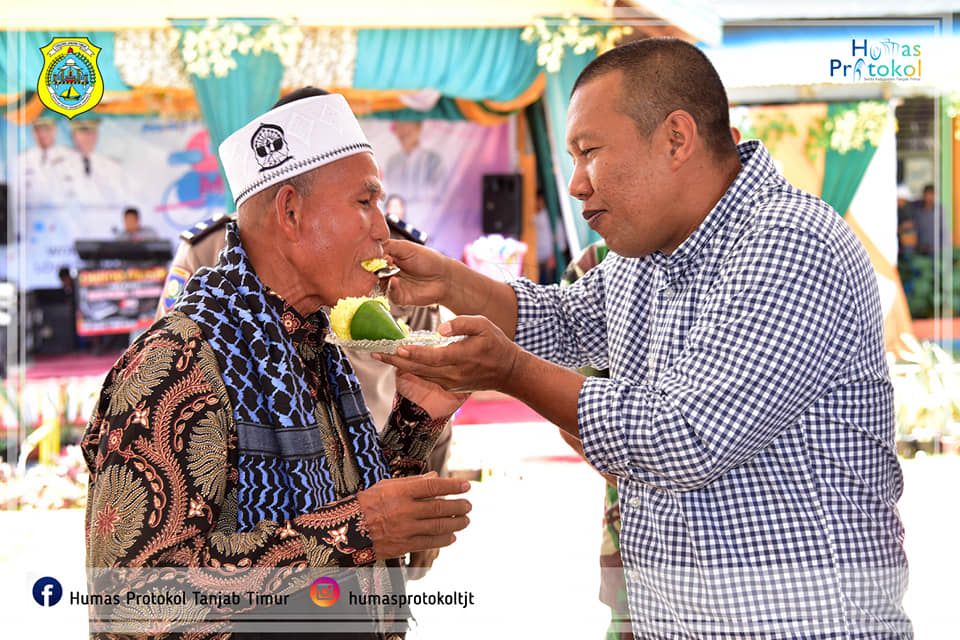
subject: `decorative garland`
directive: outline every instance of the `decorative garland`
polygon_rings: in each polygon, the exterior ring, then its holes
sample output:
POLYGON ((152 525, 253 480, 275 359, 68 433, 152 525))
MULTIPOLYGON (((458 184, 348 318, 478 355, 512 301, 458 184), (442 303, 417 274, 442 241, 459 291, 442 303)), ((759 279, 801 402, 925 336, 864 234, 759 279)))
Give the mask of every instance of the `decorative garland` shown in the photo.
POLYGON ((183 61, 178 51, 180 32, 175 29, 149 29, 127 30, 117 32, 115 39, 115 64, 123 81, 131 87, 147 86, 184 89, 190 87, 183 61))
POLYGON ((858 103, 856 109, 848 110, 829 118, 825 117, 817 119, 808 129, 804 149, 807 159, 813 164, 820 150, 830 148, 843 155, 852 150, 862 150, 867 143, 877 148, 888 123, 892 117, 889 106, 886 102, 864 101, 858 103))
POLYGON ((353 86, 357 54, 357 33, 356 29, 338 28, 303 29, 303 38, 293 63, 287 64, 282 84, 284 87, 297 88, 305 86, 314 86, 328 89, 335 88, 349 88, 353 86))
POLYGON ((181 45, 181 55, 187 72, 201 78, 209 77, 211 73, 216 77, 224 77, 238 66, 233 54, 260 56, 265 51, 275 53, 286 68, 295 64, 300 45, 304 37, 300 28, 291 22, 274 23, 255 29, 242 22, 219 22, 212 17, 203 28, 198 30, 191 29, 184 32, 181 45))
POLYGON ((357 32, 353 29, 327 28, 301 28, 288 24, 269 25, 255 33, 249 26, 238 23, 218 24, 211 20, 203 29, 186 32, 183 36, 183 51, 180 50, 181 32, 173 28, 118 31, 115 41, 115 63, 124 82, 131 87, 190 88, 188 73, 193 73, 199 77, 222 77, 236 67, 233 53, 258 55, 264 51, 275 51, 286 68, 282 84, 286 87, 314 86, 347 88, 352 87, 357 54, 357 32))
POLYGON ((521 39, 525 42, 539 41, 537 48, 537 64, 551 73, 559 71, 567 48, 571 48, 575 55, 581 55, 590 50, 595 50, 598 55, 614 47, 621 38, 633 31, 631 27, 614 27, 604 30, 593 23, 581 24, 580 17, 568 16, 556 26, 548 25, 547 19, 539 18, 521 32, 521 39))

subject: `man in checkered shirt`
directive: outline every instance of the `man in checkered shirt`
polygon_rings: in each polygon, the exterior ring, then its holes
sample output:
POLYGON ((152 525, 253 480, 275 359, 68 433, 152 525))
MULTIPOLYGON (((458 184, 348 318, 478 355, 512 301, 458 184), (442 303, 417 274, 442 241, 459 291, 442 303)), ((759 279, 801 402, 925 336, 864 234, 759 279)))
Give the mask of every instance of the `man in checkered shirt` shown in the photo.
POLYGON ((697 48, 675 39, 648 39, 616 48, 587 65, 575 85, 568 114, 567 146, 575 164, 569 192, 582 201, 584 218, 609 244, 611 256, 566 290, 519 280, 507 285, 488 280, 453 261, 408 244, 390 242, 386 249, 405 272, 392 283, 392 297, 401 304, 441 302, 461 315, 440 330, 469 337, 443 349, 407 348, 384 360, 451 389, 498 389, 520 399, 581 441, 587 457, 598 470, 619 476, 623 524, 621 539, 634 631, 638 638, 912 638, 912 627, 901 606, 907 577, 902 528, 896 509, 903 481, 895 454, 892 391, 885 359, 879 293, 867 254, 842 219, 826 203, 787 184, 760 142, 733 143, 725 91, 715 70, 697 48), (610 370, 610 379, 586 378, 565 367, 587 364, 610 370))

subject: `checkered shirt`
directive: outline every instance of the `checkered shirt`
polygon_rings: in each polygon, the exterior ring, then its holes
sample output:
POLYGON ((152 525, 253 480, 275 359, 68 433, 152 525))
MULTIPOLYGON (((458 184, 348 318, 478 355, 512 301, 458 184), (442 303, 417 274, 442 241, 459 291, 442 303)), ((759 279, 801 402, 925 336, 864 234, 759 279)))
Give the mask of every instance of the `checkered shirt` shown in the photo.
POLYGON ((789 185, 777 172, 765 147, 755 140, 738 146, 743 170, 701 224, 673 254, 628 258, 613 254, 569 288, 541 287, 523 279, 512 283, 518 299, 517 344, 564 367, 588 364, 610 370, 610 379, 587 378, 578 398, 578 426, 588 460, 599 470, 618 475, 623 523, 621 540, 635 635, 641 638, 912 638, 912 627, 901 606, 907 576, 901 524, 896 509, 903 482, 895 452, 892 390, 884 353, 883 322, 876 280, 865 250, 842 219, 826 203, 789 185))

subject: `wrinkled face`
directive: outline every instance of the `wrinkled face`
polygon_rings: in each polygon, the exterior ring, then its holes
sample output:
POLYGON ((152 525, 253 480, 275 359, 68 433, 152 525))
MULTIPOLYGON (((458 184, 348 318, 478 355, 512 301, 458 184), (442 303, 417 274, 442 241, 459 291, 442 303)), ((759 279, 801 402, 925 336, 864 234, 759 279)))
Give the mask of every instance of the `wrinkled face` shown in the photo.
POLYGON ((309 196, 304 199, 303 230, 291 256, 304 280, 303 285, 309 293, 317 297, 320 305, 333 306, 341 297, 369 295, 378 283, 377 277, 360 266, 361 261, 383 256, 382 242, 390 236, 380 205, 384 196, 377 166, 371 153, 360 153, 324 166, 315 172, 309 196))
POLYGON ((55 143, 56 133, 56 129, 54 125, 47 123, 43 123, 34 125, 34 137, 37 144, 41 149, 46 149, 51 147, 55 143))
POLYGON ((688 230, 681 227, 671 209, 677 195, 672 191, 675 181, 671 165, 670 145, 665 133, 666 125, 662 122, 647 139, 639 131, 634 120, 619 110, 622 72, 614 70, 595 78, 578 88, 570 100, 567 123, 567 148, 574 161, 574 172, 569 185, 569 193, 582 202, 584 216, 591 228, 603 237, 611 250, 628 257, 644 256, 659 250, 667 251, 678 245, 688 230))

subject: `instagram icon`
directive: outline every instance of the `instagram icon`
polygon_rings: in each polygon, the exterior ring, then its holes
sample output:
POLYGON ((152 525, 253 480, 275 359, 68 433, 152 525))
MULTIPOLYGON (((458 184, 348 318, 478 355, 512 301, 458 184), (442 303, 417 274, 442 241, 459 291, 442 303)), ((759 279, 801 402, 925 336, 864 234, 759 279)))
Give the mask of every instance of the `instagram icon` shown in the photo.
POLYGON ((321 577, 314 581, 310 588, 310 597, 317 606, 322 607, 329 607, 335 604, 339 598, 340 594, 340 587, 336 580, 329 577, 321 577))

